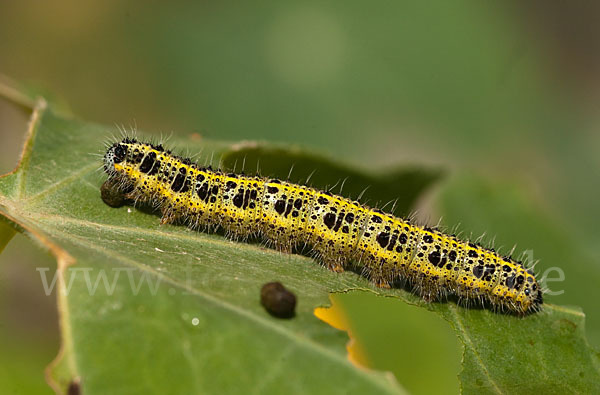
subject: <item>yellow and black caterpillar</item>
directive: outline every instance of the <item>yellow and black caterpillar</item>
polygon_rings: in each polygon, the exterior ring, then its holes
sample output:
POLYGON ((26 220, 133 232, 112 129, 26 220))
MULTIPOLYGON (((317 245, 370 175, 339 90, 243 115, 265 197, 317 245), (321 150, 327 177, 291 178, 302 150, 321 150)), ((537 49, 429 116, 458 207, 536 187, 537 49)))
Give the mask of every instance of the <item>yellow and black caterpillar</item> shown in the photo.
POLYGON ((280 251, 288 252, 298 245, 310 245, 323 265, 332 270, 341 272, 352 263, 378 286, 387 287, 399 281, 408 281, 415 291, 427 300, 435 300, 448 295, 456 295, 460 300, 481 302, 497 310, 523 314, 540 310, 542 303, 542 291, 533 273, 521 264, 490 249, 466 242, 432 229, 422 227, 351 200, 309 187, 273 179, 225 173, 209 168, 204 168, 164 150, 162 146, 142 143, 129 137, 110 146, 104 157, 104 168, 110 180, 131 199, 152 204, 162 212, 162 223, 182 221, 192 228, 224 228, 229 236, 243 238, 260 235, 280 251))

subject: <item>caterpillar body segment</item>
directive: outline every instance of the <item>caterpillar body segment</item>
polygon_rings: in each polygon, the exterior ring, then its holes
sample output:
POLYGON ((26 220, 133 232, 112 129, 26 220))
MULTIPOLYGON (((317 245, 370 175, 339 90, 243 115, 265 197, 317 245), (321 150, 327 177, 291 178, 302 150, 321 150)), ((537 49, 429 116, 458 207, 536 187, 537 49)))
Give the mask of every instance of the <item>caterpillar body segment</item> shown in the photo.
POLYGON ((427 300, 436 300, 453 294, 463 301, 485 302, 494 309, 522 314, 539 310, 542 304, 542 292, 533 273, 518 263, 493 251, 432 229, 421 227, 402 219, 351 200, 306 186, 283 181, 223 172, 209 168, 202 168, 188 160, 174 155, 159 146, 143 143, 127 138, 112 145, 104 156, 104 168, 110 180, 135 201, 149 203, 162 212, 161 223, 183 222, 195 229, 213 230, 222 227, 227 235, 237 240, 260 236, 276 249, 289 253, 301 245, 309 245, 316 257, 327 268, 339 272, 352 265, 357 267, 379 287, 389 287, 400 281, 408 281, 415 291, 427 300))

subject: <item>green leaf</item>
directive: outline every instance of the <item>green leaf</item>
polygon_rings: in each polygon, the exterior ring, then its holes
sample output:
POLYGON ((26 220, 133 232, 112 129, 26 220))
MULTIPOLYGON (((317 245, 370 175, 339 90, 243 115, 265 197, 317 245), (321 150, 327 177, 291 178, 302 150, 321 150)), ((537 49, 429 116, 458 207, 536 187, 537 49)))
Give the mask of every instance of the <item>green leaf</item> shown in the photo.
POLYGON ((16 233, 16 231, 14 227, 10 226, 7 222, 1 221, 0 222, 0 253, 2 252, 8 243, 13 237, 16 233))
MULTIPOLYGON (((101 151, 106 137, 115 131, 111 128, 60 118, 40 105, 35 112, 27 144, 18 170, 0 180, 0 211, 7 220, 48 248, 58 258, 59 274, 57 283, 63 348, 50 373, 55 387, 61 392, 74 382, 80 382, 85 393, 128 392, 238 392, 240 388, 249 388, 259 392, 402 392, 391 375, 359 369, 346 359, 344 346, 348 335, 328 326, 313 315, 313 308, 328 303, 328 291, 369 286, 368 281, 351 273, 341 276, 323 269, 306 257, 280 254, 256 245, 234 243, 220 236, 193 232, 178 226, 159 226, 157 215, 128 207, 113 209, 103 204, 99 196, 99 187, 103 180, 99 158, 92 155, 101 151), (273 280, 281 281, 298 295, 297 316, 291 320, 278 320, 268 315, 258 302, 261 284, 273 280)), ((171 144, 205 152, 200 162, 211 156, 217 158, 230 149, 229 144, 206 141, 200 144, 187 141, 171 144)), ((354 174, 350 170, 335 177, 354 174)))
MULTIPOLYGON (((586 304, 596 323, 598 306, 594 300, 586 300, 580 296, 588 294, 600 280, 597 269, 592 265, 587 265, 586 276, 578 275, 586 261, 570 239, 550 218, 531 197, 526 196, 515 184, 500 180, 494 184, 477 177, 464 175, 452 178, 443 190, 438 200, 446 225, 461 222, 461 230, 469 229, 475 236, 487 232, 488 239, 495 239, 494 245, 506 252, 510 250, 516 241, 520 243, 514 255, 529 248, 535 259, 542 259, 535 269, 543 284, 555 292, 562 289, 565 293, 545 296, 545 302, 576 303, 586 304), (544 275, 551 266, 566 271, 567 281, 550 284, 544 282, 544 275)), ((485 381, 478 377, 477 368, 491 350, 505 377, 528 377, 532 380, 507 380, 498 387, 520 392, 540 391, 554 393, 574 392, 591 393, 598 391, 599 379, 598 353, 588 344, 584 331, 585 316, 580 308, 568 308, 546 303, 544 311, 531 317, 530 324, 525 331, 515 333, 514 326, 500 326, 492 322, 477 321, 476 327, 472 322, 465 322, 472 329, 464 340, 475 345, 485 340, 487 349, 467 349, 465 369, 461 375, 464 389, 480 390, 480 385, 486 385, 485 381), (520 350, 512 346, 517 335, 520 350)))
POLYGON ((588 249, 562 224, 535 197, 524 192, 525 188, 512 182, 497 179, 495 184, 474 175, 462 175, 450 179, 439 199, 440 212, 444 214, 444 222, 449 225, 461 222, 461 230, 468 230, 476 236, 487 232, 489 239, 494 238, 496 246, 508 251, 516 244, 514 256, 527 252, 528 258, 538 262, 535 267, 538 276, 543 279, 542 283, 548 290, 544 297, 546 302, 582 306, 587 316, 587 333, 593 345, 600 346, 600 305, 591 293, 596 292, 600 279, 600 266, 586 253, 588 249))
MULTIPOLYGON (((461 385, 464 391, 519 392, 541 388, 551 391, 595 392, 599 390, 598 355, 588 347, 583 334, 583 315, 580 310, 548 305, 543 313, 522 318, 460 307, 451 302, 426 304, 418 297, 403 290, 378 290, 355 273, 331 273, 304 256, 281 254, 258 245, 230 242, 221 236, 194 232, 179 226, 159 226, 156 214, 128 207, 113 209, 101 203, 98 189, 104 179, 98 157, 89 154, 101 153, 105 137, 114 129, 57 116, 40 104, 36 108, 21 162, 17 171, 0 179, 0 213, 18 229, 47 247, 58 259, 58 297, 63 348, 49 373, 59 393, 78 382, 84 393, 125 393, 240 392, 397 393, 403 390, 389 375, 359 368, 348 361, 344 347, 348 336, 315 318, 314 307, 328 305, 328 293, 358 289, 369 290, 423 308, 446 319, 465 346, 461 385), (297 316, 289 321, 269 317, 257 301, 261 284, 274 280, 281 281, 298 296, 297 316)), ((249 156, 254 149, 245 151, 237 145, 207 141, 200 142, 173 141, 172 146, 185 147, 191 152, 202 152, 199 162, 223 157, 226 162, 242 152, 249 156)), ((318 166, 333 178, 320 181, 330 185, 347 176, 369 177, 323 160, 318 166)), ((261 167, 273 166, 275 176, 288 162, 280 157, 294 155, 302 163, 303 154, 278 148, 279 153, 261 167)), ((416 196, 427 182, 395 186, 396 195, 416 196)), ((375 199, 383 200, 394 191, 372 192, 375 199)), ((385 178, 365 180, 377 188, 385 178)), ((259 148, 258 152, 274 152, 273 148, 259 148)))
POLYGON ((395 297, 381 297, 372 292, 362 291, 351 291, 344 293, 331 294, 332 307, 324 317, 320 311, 317 315, 334 326, 348 331, 354 341, 350 345, 349 354, 358 361, 375 369, 392 372, 407 391, 414 394, 458 393, 460 385, 457 377, 461 370, 461 342, 446 320, 430 310, 404 302, 395 297), (329 319, 332 313, 340 316, 334 316, 329 319))

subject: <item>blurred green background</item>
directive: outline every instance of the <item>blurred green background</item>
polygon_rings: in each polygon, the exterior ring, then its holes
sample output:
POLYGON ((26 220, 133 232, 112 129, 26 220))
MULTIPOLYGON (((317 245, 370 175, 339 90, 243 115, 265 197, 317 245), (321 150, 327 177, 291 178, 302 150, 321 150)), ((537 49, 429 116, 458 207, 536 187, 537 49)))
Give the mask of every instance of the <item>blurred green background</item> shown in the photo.
MULTIPOLYGON (((587 315, 588 336, 593 345, 600 345, 599 283, 600 279, 600 205, 598 201, 600 186, 600 7, 597 2, 556 4, 542 1, 493 3, 471 0, 418 2, 360 1, 281 2, 103 1, 21 1, 0 2, 0 73, 21 82, 81 118, 111 125, 120 124, 163 135, 196 133, 208 138, 265 140, 304 145, 344 161, 375 170, 402 164, 438 166, 447 170, 447 177, 420 200, 419 214, 434 225, 443 216, 442 223, 478 237, 483 232, 508 249, 517 244, 517 251, 532 249, 539 273, 556 266, 565 272, 565 281, 547 285, 565 293, 547 298, 553 303, 581 305, 587 315)), ((3 366, 11 366, 15 373, 0 373, 0 388, 28 390, 19 384, 26 376, 33 392, 44 387, 41 371, 59 346, 54 299, 44 296, 35 265, 53 266, 51 257, 31 249, 29 241, 18 235, 0 257, 0 331, 3 366)), ((27 115, 3 102, 0 106, 0 166, 4 173, 15 165, 27 115)), ((381 314, 402 314, 402 306, 382 302, 381 314)), ((361 322, 359 310, 348 313, 361 322)))

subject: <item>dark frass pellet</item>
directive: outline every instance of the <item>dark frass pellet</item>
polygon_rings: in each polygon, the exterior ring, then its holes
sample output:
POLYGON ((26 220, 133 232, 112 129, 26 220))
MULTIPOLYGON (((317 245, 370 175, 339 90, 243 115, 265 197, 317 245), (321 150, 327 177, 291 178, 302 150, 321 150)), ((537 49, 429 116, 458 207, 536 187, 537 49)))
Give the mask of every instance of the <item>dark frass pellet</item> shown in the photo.
POLYGON ((271 282, 264 284, 261 290, 261 303, 270 314, 279 318, 290 318, 295 315, 296 297, 293 293, 288 290, 279 282, 271 282))
POLYGON ((75 377, 69 384, 67 391, 67 395, 80 395, 81 393, 81 386, 79 377, 75 377))
POLYGON ((109 206, 116 208, 121 207, 127 203, 127 200, 124 194, 114 183, 107 179, 102 185, 100 189, 102 201, 109 206))

